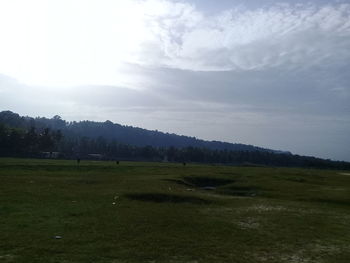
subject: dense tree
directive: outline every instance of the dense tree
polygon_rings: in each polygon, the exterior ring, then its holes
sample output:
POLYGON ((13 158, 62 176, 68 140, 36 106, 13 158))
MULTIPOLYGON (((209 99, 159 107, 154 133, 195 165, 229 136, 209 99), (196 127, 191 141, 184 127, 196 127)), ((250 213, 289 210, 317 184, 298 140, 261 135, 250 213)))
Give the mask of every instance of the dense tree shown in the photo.
POLYGON ((4 123, 12 127, 18 127, 28 129, 34 125, 37 130, 42 129, 49 128, 53 130, 61 130, 63 135, 67 138, 70 137, 85 137, 97 139, 98 137, 102 137, 108 141, 116 140, 121 143, 143 147, 149 145, 153 147, 169 147, 182 148, 190 146, 200 148, 206 148, 214 150, 223 150, 225 149, 235 151, 273 151, 271 150, 250 145, 227 143, 215 141, 206 141, 198 139, 194 137, 183 136, 138 128, 112 123, 111 121, 99 122, 88 121, 72 122, 67 122, 57 115, 49 119, 40 117, 35 118, 27 117, 22 117, 17 114, 10 111, 0 112, 0 123, 4 123))
POLYGON ((52 132, 49 128, 46 128, 40 132, 37 132, 33 126, 27 130, 19 128, 9 127, 5 125, 0 123, 0 154, 3 156, 30 156, 37 155, 41 152, 47 151, 49 152, 57 150, 59 144, 62 138, 62 135, 60 131, 56 131, 52 132))
POLYGON ((48 152, 59 151, 64 158, 92 158, 93 154, 98 154, 105 159, 149 160, 158 161, 166 160, 177 162, 190 162, 219 163, 239 165, 261 165, 284 166, 292 166, 324 168, 350 169, 350 163, 344 162, 338 162, 312 157, 294 155, 246 145, 232 144, 227 144, 219 142, 207 142, 188 137, 149 131, 137 128, 123 126, 107 121, 103 123, 85 121, 81 122, 66 122, 56 115, 52 119, 40 118, 21 117, 17 114, 8 111, 0 113, 0 156, 26 156, 37 157, 44 156, 41 152, 48 152), (224 148, 225 144, 231 147, 224 148), (213 144, 218 147, 213 149, 213 144))

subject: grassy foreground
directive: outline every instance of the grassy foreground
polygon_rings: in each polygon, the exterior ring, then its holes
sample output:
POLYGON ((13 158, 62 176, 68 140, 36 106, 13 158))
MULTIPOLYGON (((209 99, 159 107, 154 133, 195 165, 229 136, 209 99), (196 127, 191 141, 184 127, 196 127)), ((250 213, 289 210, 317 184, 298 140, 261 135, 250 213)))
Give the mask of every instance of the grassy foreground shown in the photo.
POLYGON ((94 162, 82 161, 79 166, 73 161, 11 159, 0 159, 0 262, 66 262, 120 263, 124 262, 171 263, 233 262, 242 263, 256 262, 277 263, 289 262, 332 263, 349 262, 350 254, 350 172, 286 168, 239 167, 146 163, 132 163, 94 162))

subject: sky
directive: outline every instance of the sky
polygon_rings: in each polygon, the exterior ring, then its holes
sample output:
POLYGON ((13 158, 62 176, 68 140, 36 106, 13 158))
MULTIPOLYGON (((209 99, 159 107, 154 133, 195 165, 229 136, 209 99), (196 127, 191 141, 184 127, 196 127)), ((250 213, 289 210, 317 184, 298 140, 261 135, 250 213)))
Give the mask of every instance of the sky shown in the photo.
POLYGON ((110 120, 117 123, 206 139, 248 144, 280 150, 286 150, 296 154, 350 161, 350 2, 332 0, 295 1, 227 0, 121 0, 0 0, 0 110, 11 110, 21 115, 50 117, 58 115, 67 120, 90 120, 101 121, 110 120))

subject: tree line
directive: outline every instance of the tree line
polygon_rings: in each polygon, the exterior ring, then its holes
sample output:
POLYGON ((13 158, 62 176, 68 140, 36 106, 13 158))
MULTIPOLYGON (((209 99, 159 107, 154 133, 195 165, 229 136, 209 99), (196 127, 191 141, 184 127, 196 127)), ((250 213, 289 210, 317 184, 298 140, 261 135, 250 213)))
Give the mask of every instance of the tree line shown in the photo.
POLYGON ((26 129, 33 127, 40 129, 49 128, 53 130, 60 130, 64 136, 74 138, 79 136, 96 139, 100 137, 110 141, 116 140, 120 143, 138 146, 167 147, 173 146, 177 148, 182 148, 190 146, 200 148, 205 148, 222 150, 247 151, 268 151, 275 152, 274 150, 261 148, 256 146, 236 143, 229 143, 217 141, 208 141, 202 140, 192 137, 155 131, 129 126, 121 125, 110 121, 100 122, 88 121, 88 120, 76 122, 77 121, 67 122, 57 115, 52 118, 48 118, 38 117, 34 118, 26 116, 24 117, 10 111, 0 112, 0 123, 3 123, 11 127, 18 127, 26 129))
POLYGON ((350 169, 350 163, 337 161, 327 160, 319 158, 295 155, 288 153, 280 153, 271 151, 255 150, 242 150, 212 149, 204 147, 189 146, 181 147, 170 146, 166 147, 149 145, 141 146, 123 143, 115 139, 110 139, 102 136, 94 137, 90 137, 83 135, 75 130, 75 132, 65 132, 60 129, 66 127, 66 122, 62 120, 59 116, 55 116, 51 121, 57 125, 52 125, 48 127, 39 120, 30 118, 24 122, 18 114, 17 118, 10 118, 4 122, 4 117, 0 118, 0 156, 29 157, 51 157, 50 153, 55 153, 55 158, 75 159, 73 158, 86 159, 96 158, 108 160, 130 160, 159 161, 180 162, 185 163, 189 162, 243 165, 287 166, 300 167, 324 168, 345 169, 350 169))
POLYGON ((45 151, 52 151, 56 149, 59 145, 63 136, 60 130, 53 131, 48 128, 38 130, 34 127, 32 127, 27 130, 23 129, 23 128, 9 127, 0 122, 0 154, 3 156, 31 156, 38 155, 38 153, 45 151))

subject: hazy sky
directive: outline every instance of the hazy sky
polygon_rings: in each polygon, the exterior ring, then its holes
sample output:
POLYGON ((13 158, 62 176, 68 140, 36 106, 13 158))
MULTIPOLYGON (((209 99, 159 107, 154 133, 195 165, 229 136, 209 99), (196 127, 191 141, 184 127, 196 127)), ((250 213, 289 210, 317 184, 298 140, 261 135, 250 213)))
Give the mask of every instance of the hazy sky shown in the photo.
POLYGON ((0 110, 11 110, 23 115, 52 117, 57 114, 68 120, 79 120, 86 119, 102 121, 107 119, 119 123, 198 137, 205 139, 244 143, 276 149, 288 150, 294 153, 350 161, 350 1, 328 1, 324 0, 304 1, 240 0, 191 0, 186 1, 166 0, 0 0, 0 110))

